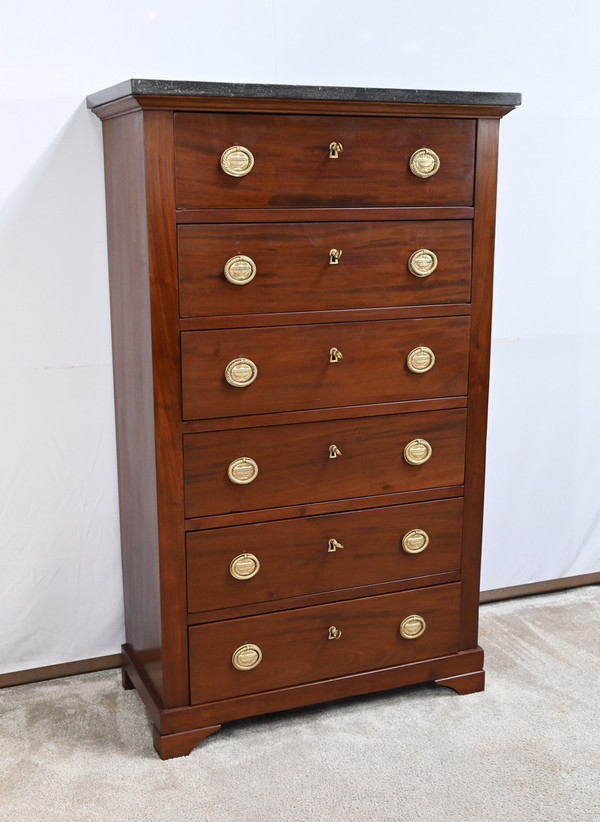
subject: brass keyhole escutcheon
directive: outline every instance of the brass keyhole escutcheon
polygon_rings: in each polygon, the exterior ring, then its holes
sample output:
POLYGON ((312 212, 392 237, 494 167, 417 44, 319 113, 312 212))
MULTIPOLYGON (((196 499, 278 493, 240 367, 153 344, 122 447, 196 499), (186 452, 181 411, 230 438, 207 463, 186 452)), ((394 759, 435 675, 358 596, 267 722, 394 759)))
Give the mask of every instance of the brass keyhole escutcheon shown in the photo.
POLYGON ((222 153, 220 161, 221 167, 224 172, 230 176, 237 177, 241 177, 247 175, 252 169, 254 165, 254 157, 251 151, 244 146, 236 145, 228 148, 222 153))
POLYGON ((409 640, 415 639, 421 636, 426 630, 426 624, 425 620, 422 616, 415 614, 405 617, 399 627, 399 631, 402 637, 409 640))
POLYGON ((329 354, 329 363, 337 363, 343 359, 342 352, 336 347, 331 347, 329 354))
POLYGON ((438 264, 438 259, 436 254, 428 249, 422 248, 413 252, 409 258, 408 263, 409 271, 416 277, 421 278, 425 278, 434 272, 438 264))
POLYGON ((435 355, 431 348, 424 346, 419 346, 410 351, 410 352, 407 356, 407 366, 412 373, 424 373, 432 369, 435 363, 435 355))
POLYGON ((256 576, 260 569, 260 562, 254 554, 250 553, 245 553, 237 556, 231 561, 229 569, 231 576, 238 580, 248 580, 256 576))
POLYGON ((429 536, 423 529, 413 529, 403 535, 402 542, 402 547, 405 552, 411 554, 418 554, 425 550, 429 544, 429 536))
POLYGON ((224 275, 231 284, 243 286, 252 281, 256 274, 257 270, 255 262, 249 257, 245 255, 236 255, 228 260, 224 266, 224 275))
POLYGON ((411 156, 409 162, 410 169, 413 174, 420 178, 428 178, 436 174, 440 167, 440 159, 436 152, 429 148, 424 147, 415 151, 411 156))
POLYGON ((339 261, 343 253, 342 249, 338 249, 332 248, 329 253, 329 265, 335 265, 339 264, 339 261))
POLYGON ((338 159, 343 151, 343 146, 340 142, 336 141, 332 141, 329 145, 329 159, 338 159))
POLYGON ((341 639, 342 631, 335 626, 330 626, 328 630, 328 640, 336 640, 341 639))
POLYGON ((262 659, 262 652, 259 646, 252 644, 247 644, 239 647, 235 650, 232 656, 232 664, 237 670, 244 671, 251 670, 259 665, 262 659))
POLYGON ((342 544, 334 538, 330 538, 328 542, 328 552, 334 552, 344 549, 344 545, 342 544))
POLYGON ((404 453, 404 459, 408 464, 417 466, 425 463, 431 458, 432 452, 432 448, 429 442, 424 439, 419 438, 411 441, 405 446, 404 453))
POLYGON ((329 447, 329 458, 331 459, 335 459, 343 455, 340 449, 335 444, 331 444, 329 447))
POLYGON ((232 461, 228 468, 228 477, 232 483, 240 485, 248 484, 254 481, 258 474, 258 465, 254 460, 248 457, 241 457, 232 461))

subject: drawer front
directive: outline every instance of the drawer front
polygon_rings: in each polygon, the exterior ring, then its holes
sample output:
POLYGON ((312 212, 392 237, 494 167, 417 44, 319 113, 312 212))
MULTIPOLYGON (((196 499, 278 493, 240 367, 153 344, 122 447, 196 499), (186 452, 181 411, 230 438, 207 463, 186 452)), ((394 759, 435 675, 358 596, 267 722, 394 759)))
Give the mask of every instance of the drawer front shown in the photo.
POLYGON ((306 503, 457 485, 463 484, 466 412, 463 408, 375 417, 285 425, 184 435, 185 516, 194 517, 306 503), (415 439, 425 439, 433 449, 428 461, 421 465, 408 464, 404 457, 404 448, 415 439), (237 484, 229 478, 229 472, 243 481, 255 475, 255 468, 248 463, 248 458, 254 461, 258 474, 247 484, 237 484), (333 447, 342 453, 332 459, 333 447))
POLYGON ((185 419, 236 416, 260 413, 465 395, 467 390, 469 335, 469 317, 324 324, 282 327, 185 332, 182 336, 183 413, 185 419))
POLYGON ((421 205, 472 205, 473 199, 475 121, 442 119, 187 113, 177 113, 175 117, 176 200, 179 208, 244 208, 335 207, 421 205), (245 176, 231 176, 221 168, 221 158, 224 151, 237 145, 250 150, 255 164, 245 176), (441 167, 433 176, 422 179, 411 172, 409 162, 413 153, 423 147, 433 150, 439 157, 441 167), (329 159, 331 142, 340 142, 344 149, 338 159, 329 159))
POLYGON ((188 611, 197 613, 284 598, 460 570, 462 522, 462 498, 421 503, 196 532, 187 534, 187 561, 188 611))
POLYGON ((178 232, 180 292, 181 316, 209 316, 316 310, 465 303, 470 300, 471 252, 471 221, 406 222, 239 224, 200 226, 180 226, 178 232), (416 276, 408 269, 411 256, 420 249, 432 251, 438 261, 432 272, 426 267, 416 270, 421 276, 416 276), (233 283, 225 277, 226 263, 238 256, 250 258, 256 270, 245 270, 233 283), (330 263, 332 249, 343 252, 337 264, 330 263))
POLYGON ((457 652, 459 643, 459 583, 400 593, 385 595, 192 627, 189 631, 191 703, 196 704, 310 682, 437 657, 457 652), (425 624, 424 634, 412 639, 403 638, 399 629, 402 622, 412 614, 421 617, 425 624), (260 651, 240 651, 241 663, 248 664, 262 655, 257 667, 240 670, 234 666, 232 659, 236 651, 247 645, 256 646, 260 651), (342 633, 337 639, 328 639, 331 626, 342 633))

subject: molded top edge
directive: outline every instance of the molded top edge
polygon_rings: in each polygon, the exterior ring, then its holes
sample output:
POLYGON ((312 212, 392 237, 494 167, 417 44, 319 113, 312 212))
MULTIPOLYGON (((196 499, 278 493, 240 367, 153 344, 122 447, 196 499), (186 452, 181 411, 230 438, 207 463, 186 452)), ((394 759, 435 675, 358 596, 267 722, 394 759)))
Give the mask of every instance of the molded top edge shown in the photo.
POLYGON ((136 79, 131 79, 87 96, 87 106, 91 109, 130 96, 150 96, 154 95, 180 97, 218 97, 272 99, 406 103, 415 104, 513 106, 521 105, 521 93, 493 92, 370 88, 231 83, 136 79))

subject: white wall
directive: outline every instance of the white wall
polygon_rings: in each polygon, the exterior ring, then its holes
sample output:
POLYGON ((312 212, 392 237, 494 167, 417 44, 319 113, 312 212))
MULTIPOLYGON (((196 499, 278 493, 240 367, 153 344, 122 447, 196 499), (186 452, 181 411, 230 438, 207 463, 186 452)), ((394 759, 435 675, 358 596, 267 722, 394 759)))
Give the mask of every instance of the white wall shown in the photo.
POLYGON ((100 122, 84 108, 85 95, 131 77, 524 92, 524 105, 502 121, 494 331, 483 584, 488 589, 600 570, 600 367, 600 279, 595 244, 600 224, 599 93, 598 7, 589 0, 479 0, 431 0, 420 10, 407 0, 346 0, 342 3, 276 0, 183 2, 179 0, 107 0, 99 6, 73 0, 4 4, 0 34, 1 157, 0 202, 1 467, 0 484, 0 673, 117 652, 123 637, 100 122))

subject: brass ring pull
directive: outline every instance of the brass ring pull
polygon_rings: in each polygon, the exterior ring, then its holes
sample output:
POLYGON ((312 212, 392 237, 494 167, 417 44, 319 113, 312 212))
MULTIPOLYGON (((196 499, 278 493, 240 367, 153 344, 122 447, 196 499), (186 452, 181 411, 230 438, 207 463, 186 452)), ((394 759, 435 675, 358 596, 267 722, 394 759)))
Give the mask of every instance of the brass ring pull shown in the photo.
POLYGON ((259 665, 262 659, 262 652, 258 645, 251 644, 247 644, 239 647, 235 650, 232 656, 232 665, 238 670, 243 671, 247 671, 252 669, 259 665))
POLYGON ((332 141, 329 145, 329 159, 338 159, 343 151, 343 146, 340 142, 336 141, 332 141))
POLYGON ((435 354, 428 346, 418 346, 408 353, 406 363, 410 371, 414 373, 424 373, 432 369, 435 363, 435 354))
POLYGON ((329 458, 332 459, 342 456, 342 452, 341 451, 335 444, 331 444, 329 447, 329 458))
POLYGON ((258 368, 252 360, 245 358, 236 358, 227 365, 224 372, 226 381, 235 388, 245 388, 254 382, 258 374, 258 368))
POLYGON ((229 569, 231 576, 238 580, 247 580, 252 578, 260 571, 260 562, 254 554, 249 553, 245 553, 237 556, 231 561, 229 569))
POLYGON ((403 535, 402 542, 402 548, 406 553, 413 554, 418 554, 425 550, 429 544, 429 535, 423 529, 413 529, 403 535))
POLYGON ((232 461, 228 468, 228 477, 232 483, 240 485, 245 485, 254 481, 258 474, 258 465, 254 460, 248 457, 241 457, 232 461))
POLYGON ((246 285, 255 277, 257 269, 255 264, 251 257, 243 255, 236 255, 228 260, 224 266, 224 275, 231 284, 238 285, 246 285))
POLYGON ((341 639, 342 631, 335 626, 330 626, 328 630, 328 640, 336 640, 341 639))
POLYGON ((408 263, 408 267, 411 273, 416 277, 421 278, 425 278, 434 272, 438 264, 438 259, 436 254, 428 249, 422 248, 413 252, 409 258, 408 263))
POLYGON ((427 440, 418 438, 413 440, 406 445, 404 451, 404 459, 408 464, 417 466, 425 463, 431 458, 432 452, 432 448, 430 444, 427 440))
POLYGON ((224 172, 230 176, 237 177, 241 177, 247 175, 252 169, 254 165, 254 157, 251 151, 244 146, 237 145, 227 148, 222 154, 220 160, 221 167, 224 172))
POLYGON ((328 542, 328 552, 335 552, 339 549, 340 550, 344 549, 344 545, 342 544, 334 538, 330 538, 328 542))
POLYGON ((342 352, 336 347, 331 347, 329 354, 329 363, 336 363, 343 359, 342 352))
POLYGON ((426 630, 426 624, 425 620, 422 616, 415 614, 405 617, 399 627, 399 631, 402 637, 409 640, 415 639, 421 636, 426 630))
POLYGON ((440 159, 436 152, 428 148, 424 147, 415 151, 411 156, 409 162, 410 169, 413 174, 420 178, 428 178, 436 174, 440 167, 440 159))
POLYGON ((332 248, 329 253, 329 265, 335 265, 339 264, 339 261, 343 253, 341 249, 332 248))

